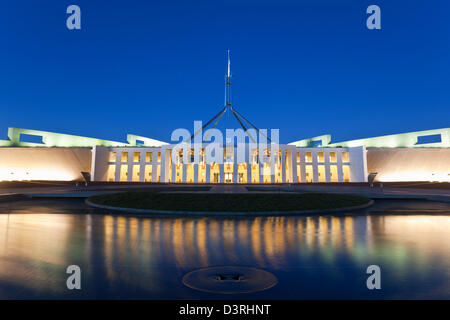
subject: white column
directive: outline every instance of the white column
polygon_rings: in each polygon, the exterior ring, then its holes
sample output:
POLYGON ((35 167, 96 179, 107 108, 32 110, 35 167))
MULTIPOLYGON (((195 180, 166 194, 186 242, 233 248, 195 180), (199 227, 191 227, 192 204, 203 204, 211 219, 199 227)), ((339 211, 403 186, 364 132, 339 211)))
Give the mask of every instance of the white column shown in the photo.
POLYGON ((169 180, 173 182, 172 178, 171 165, 173 169, 173 167, 171 163, 171 151, 172 150, 168 149, 166 151, 166 157, 165 161, 166 167, 165 172, 166 170, 166 175, 165 182, 169 182, 169 180))
POLYGON ((329 151, 325 151, 324 149, 324 156, 325 174, 325 180, 327 183, 331 182, 330 164, 330 156, 329 151))
POLYGON ((259 160, 258 158, 258 169, 259 179, 259 183, 264 183, 264 178, 263 165, 260 158, 259 160))
POLYGON ((342 183, 343 181, 343 176, 342 159, 342 150, 338 150, 340 151, 336 151, 337 162, 337 166, 338 182, 342 183))
POLYGON ((115 181, 118 182, 120 181, 120 177, 121 163, 121 152, 117 151, 116 154, 116 160, 115 165, 116 163, 115 177, 115 181))
MULTIPOLYGON (((247 163, 246 162, 247 176, 247 183, 252 183, 252 177, 251 170, 252 166, 251 163, 247 163)), ((250 161, 251 162, 251 158, 250 161)))
MULTIPOLYGON (((363 165, 363 182, 368 182, 368 173, 367 156, 367 150, 365 146, 362 147, 363 165)), ((442 135, 441 136, 442 138, 442 135)))
POLYGON ((175 179, 177 178, 176 173, 176 163, 172 163, 171 181, 173 183, 174 183, 178 180, 175 179))
POLYGON ((166 173, 167 169, 166 160, 166 152, 167 150, 165 148, 161 147, 161 165, 160 178, 160 182, 166 182, 166 178, 167 174, 166 173))
POLYGON ((188 182, 186 181, 187 177, 187 164, 185 163, 183 163, 182 176, 182 182, 184 183, 188 182))
POLYGON ((127 182, 132 182, 133 167, 132 162, 130 162, 132 163, 128 162, 127 180, 127 182))
POLYGON ((145 152, 140 152, 140 164, 139 168, 140 172, 139 178, 139 182, 145 182, 145 152))
POLYGON ((233 156, 233 183, 238 183, 238 165, 236 155, 236 149, 233 156))
POLYGON ((158 153, 157 149, 152 149, 152 182, 157 182, 157 169, 158 157, 158 153))
POLYGON ((317 151, 312 151, 312 156, 313 174, 313 182, 316 183, 318 182, 318 166, 317 155, 317 151))
POLYGON ((293 183, 297 183, 298 182, 297 173, 297 154, 298 150, 296 148, 292 148, 294 149, 291 149, 291 163, 292 181, 293 183))
POLYGON ((130 152, 130 150, 127 150, 128 152, 127 173, 127 182, 131 182, 132 181, 132 177, 133 159, 133 152, 130 152))
POLYGON ((210 175, 211 171, 210 164, 206 164, 205 169, 206 170, 205 177, 206 175, 205 182, 207 183, 211 183, 210 179, 211 181, 210 175))
POLYGON ((286 149, 282 148, 280 149, 281 155, 281 169, 282 183, 286 183, 286 149))
POLYGON ((306 167, 305 152, 302 151, 300 155, 300 175, 301 173, 300 181, 303 182, 307 182, 306 175, 306 167))
POLYGON ((193 168, 194 180, 193 178, 194 183, 198 183, 199 179, 199 168, 200 158, 201 154, 200 153, 201 149, 197 146, 195 144, 193 149, 194 151, 194 159, 193 168))
POLYGON ((331 181, 330 165, 329 164, 325 164, 325 182, 330 183, 328 182, 332 182, 331 181))
POLYGON ((219 171, 220 169, 219 178, 219 183, 224 183, 224 163, 220 163, 222 164, 219 164, 219 171))
POLYGON ((194 183, 198 183, 198 172, 199 170, 198 171, 199 164, 197 163, 195 163, 193 164, 194 168, 194 183))

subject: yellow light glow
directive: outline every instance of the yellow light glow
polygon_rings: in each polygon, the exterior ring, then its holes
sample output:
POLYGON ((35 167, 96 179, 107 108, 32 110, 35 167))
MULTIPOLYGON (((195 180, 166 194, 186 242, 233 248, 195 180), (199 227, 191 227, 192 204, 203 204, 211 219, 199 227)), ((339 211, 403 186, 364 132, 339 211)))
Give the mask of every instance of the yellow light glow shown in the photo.
POLYGON ((443 182, 450 182, 450 173, 442 172, 431 172, 409 171, 404 172, 386 173, 377 176, 377 180, 381 182, 396 182, 417 181, 443 182))
POLYGON ((51 169, 38 169, 34 170, 20 169, 0 169, 0 181, 21 181, 40 180, 63 181, 69 181, 76 180, 78 177, 69 172, 59 170, 51 169))

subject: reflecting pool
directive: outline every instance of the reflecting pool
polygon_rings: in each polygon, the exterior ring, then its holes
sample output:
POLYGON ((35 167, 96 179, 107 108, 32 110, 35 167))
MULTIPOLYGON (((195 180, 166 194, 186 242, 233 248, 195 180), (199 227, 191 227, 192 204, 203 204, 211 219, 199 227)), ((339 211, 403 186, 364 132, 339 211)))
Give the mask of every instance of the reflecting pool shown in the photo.
POLYGON ((239 299, 408 299, 428 298, 450 299, 450 204, 416 201, 379 201, 372 207, 351 216, 291 216, 236 218, 143 218, 118 216, 88 208, 81 200, 26 200, 13 203, 0 203, 0 299, 22 298, 107 298, 194 299, 222 298, 239 299), (264 291, 232 295, 226 295, 197 291, 182 284, 183 275, 193 270, 212 266, 243 266, 260 268, 273 273, 279 281, 276 285, 264 291), (373 264, 381 267, 381 290, 368 290, 366 286, 366 268, 373 264), (81 269, 81 290, 68 290, 66 286, 66 267, 77 264, 81 269))

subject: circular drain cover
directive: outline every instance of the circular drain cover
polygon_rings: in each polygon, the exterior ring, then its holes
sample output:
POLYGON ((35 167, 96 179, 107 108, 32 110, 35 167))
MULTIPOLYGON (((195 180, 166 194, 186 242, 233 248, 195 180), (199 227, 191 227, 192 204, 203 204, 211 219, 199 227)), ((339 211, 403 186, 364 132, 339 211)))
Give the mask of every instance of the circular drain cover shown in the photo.
POLYGON ((232 266, 220 266, 216 267, 209 267, 195 270, 188 273, 182 278, 183 284, 191 288, 202 291, 226 294, 247 293, 265 290, 270 288, 277 284, 277 279, 275 275, 265 270, 250 267, 232 266))

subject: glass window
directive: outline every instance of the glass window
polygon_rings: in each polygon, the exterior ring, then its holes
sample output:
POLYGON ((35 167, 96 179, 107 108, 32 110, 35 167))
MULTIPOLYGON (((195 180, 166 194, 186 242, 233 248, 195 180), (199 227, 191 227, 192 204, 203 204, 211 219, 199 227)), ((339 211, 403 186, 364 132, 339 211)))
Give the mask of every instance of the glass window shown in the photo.
POLYGON ((308 165, 306 166, 305 167, 305 174, 306 174, 305 178, 306 182, 313 182, 313 169, 312 165, 308 165))
POLYGON ((350 167, 347 165, 345 165, 341 168, 343 168, 343 181, 346 182, 350 182, 350 167))
POLYGON ((133 161, 134 162, 140 162, 140 152, 134 152, 133 161))
POLYGON ((349 153, 347 152, 342 152, 342 161, 345 162, 349 162, 349 153))
POLYGON ((121 157, 121 162, 128 162, 128 152, 122 152, 121 157))
POLYGON ((109 152, 109 162, 115 162, 116 160, 116 152, 109 152))
POLYGON ((127 181, 128 175, 128 165, 121 165, 120 177, 120 181, 123 182, 127 181))
POLYGON ((147 182, 152 182, 152 165, 145 165, 145 176, 144 181, 147 182))
POLYGON ((330 152, 329 156, 330 162, 337 162, 336 152, 330 152))
POLYGON ((108 166, 107 179, 107 181, 112 182, 113 182, 115 181, 115 177, 116 165, 112 164, 108 166))
POLYGON ((146 152, 146 157, 145 162, 152 162, 152 152, 146 152))
POLYGON ((133 169, 132 181, 135 182, 139 182, 140 180, 140 165, 133 165, 132 171, 133 169))
POLYGON ((324 162, 324 152, 318 152, 317 154, 317 158, 318 162, 324 162))
POLYGON ((305 162, 312 162, 312 153, 310 152, 306 152, 305 155, 305 162))
POLYGON ((321 182, 326 182, 325 166, 323 165, 319 165, 318 168, 318 181, 321 182))

